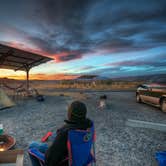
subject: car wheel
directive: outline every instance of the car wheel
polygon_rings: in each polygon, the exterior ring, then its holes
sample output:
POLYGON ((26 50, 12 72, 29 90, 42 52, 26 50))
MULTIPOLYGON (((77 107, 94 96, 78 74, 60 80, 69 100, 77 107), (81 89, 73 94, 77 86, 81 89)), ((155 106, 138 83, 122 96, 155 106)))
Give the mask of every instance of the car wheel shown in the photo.
POLYGON ((141 103, 141 99, 139 94, 137 94, 136 97, 136 101, 139 103, 141 103))
POLYGON ((161 110, 166 113, 166 99, 163 99, 161 103, 161 110))

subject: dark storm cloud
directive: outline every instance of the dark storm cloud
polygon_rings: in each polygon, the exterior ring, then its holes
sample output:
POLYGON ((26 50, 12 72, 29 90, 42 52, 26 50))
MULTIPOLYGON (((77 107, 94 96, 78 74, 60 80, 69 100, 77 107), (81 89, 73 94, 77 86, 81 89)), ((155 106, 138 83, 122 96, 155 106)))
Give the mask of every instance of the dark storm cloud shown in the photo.
POLYGON ((147 1, 141 0, 127 0, 129 1, 115 0, 112 1, 108 0, 104 0, 102 1, 97 1, 91 5, 91 9, 89 13, 90 13, 88 17, 87 22, 91 22, 92 21, 94 26, 104 27, 104 26, 108 25, 113 27, 114 26, 118 24, 120 25, 120 26, 125 24, 125 22, 127 22, 131 24, 142 23, 157 21, 158 22, 165 22, 166 20, 165 16, 166 14, 166 4, 165 0, 158 0, 160 1, 152 0, 145 0, 147 1))
POLYGON ((89 0, 80 0, 78 3, 78 0, 67 0, 69 1, 63 0, 46 0, 48 1, 42 0, 36 0, 38 6, 36 10, 36 14, 39 18, 40 17, 42 16, 44 20, 45 21, 49 24, 53 24, 54 25, 56 23, 67 25, 71 25, 73 28, 73 24, 76 25, 80 25, 80 18, 82 18, 84 9, 87 7, 88 3, 89 0))
POLYGON ((88 73, 96 75, 101 75, 106 73, 113 74, 111 73, 121 72, 122 71, 121 67, 117 67, 113 68, 111 67, 107 67, 109 68, 96 69, 90 72, 87 72, 88 75, 88 73))
POLYGON ((162 61, 158 60, 159 61, 123 61, 111 63, 105 64, 105 68, 97 69, 94 70, 89 73, 92 74, 96 74, 101 75, 99 74, 108 75, 106 76, 111 75, 123 73, 130 71, 138 70, 142 68, 145 69, 145 67, 147 71, 158 70, 160 70, 160 68, 164 68, 166 65, 166 61, 162 61))
MULTIPOLYGON (((117 23, 126 22, 137 23, 141 23, 145 21, 149 21, 148 22, 156 20, 157 21, 162 21, 162 22, 166 21, 165 14, 165 6, 155 6, 157 7, 153 9, 155 10, 148 9, 150 10, 146 9, 136 8, 135 9, 130 11, 131 10, 121 8, 118 12, 119 13, 117 17, 114 18, 116 19, 112 19, 112 23, 117 24, 117 23)), ((139 5, 138 6, 139 8, 139 5)))
POLYGON ((80 71, 91 70, 97 68, 94 66, 85 66, 78 69, 80 71))
POLYGON ((166 60, 164 61, 157 60, 155 61, 123 61, 117 62, 106 64, 106 66, 119 67, 135 67, 133 66, 137 67, 144 66, 156 67, 160 67, 164 66, 162 67, 166 66, 166 60))
POLYGON ((101 42, 97 44, 97 48, 109 50, 113 49, 112 50, 111 52, 116 52, 127 51, 125 50, 129 51, 129 49, 133 49, 134 47, 137 48, 134 46, 134 42, 133 40, 118 38, 111 38, 111 36, 108 40, 106 37, 105 41, 101 41, 101 42))
MULTIPOLYGON (((135 35, 142 34, 146 33, 145 34, 148 32, 155 32, 157 30, 164 29, 165 26, 163 26, 163 28, 162 27, 162 25, 160 25, 160 26, 149 23, 146 23, 142 24, 128 24, 128 26, 118 26, 118 27, 113 29, 114 36, 115 35, 122 37, 129 37, 135 35)), ((163 33, 164 35, 164 32, 163 33)))
POLYGON ((156 33, 152 33, 148 35, 149 39, 153 39, 151 40, 161 43, 165 43, 166 45, 166 33, 162 32, 154 32, 156 33))
POLYGON ((86 66, 81 69, 84 70, 85 70, 97 68, 94 66, 86 66))
MULTIPOLYGON (((5 0, 0 8, 1 12, 3 12, 0 16, 0 22, 8 22, 10 28, 14 33, 11 34, 17 39, 23 39, 20 41, 27 41, 43 51, 53 56, 56 54, 58 61, 68 61, 81 58, 87 54, 89 55, 96 50, 106 50, 110 53, 117 53, 144 50, 165 44, 166 26, 165 28, 166 14, 166 0, 130 0, 126 1, 120 0, 69 0, 29 0, 27 4, 19 0, 13 0, 13 4, 19 4, 12 7, 10 0, 5 0), (3 8, 11 9, 7 14, 3 8), (60 53, 68 53, 64 56, 59 56, 60 53)), ((4 30, 0 32, 4 34, 8 34, 10 33, 4 30)))
MULTIPOLYGON (((150 32, 159 32, 161 36, 166 33, 164 22, 166 21, 166 1, 148 1, 150 0, 144 1, 136 1, 138 0, 130 1, 112 1, 106 0, 104 1, 99 1, 93 6, 92 6, 88 16, 86 20, 86 29, 91 40, 98 40, 104 44, 102 45, 106 45, 112 42, 112 38, 118 38, 119 40, 125 38, 132 40, 129 46, 131 51, 135 47, 142 47, 146 48, 145 39, 146 41, 146 35, 150 32), (141 35, 142 41, 138 43, 137 40, 141 35), (162 29, 164 31, 159 31, 162 29)), ((154 47, 159 45, 157 39, 152 41, 148 41, 147 47, 151 46, 154 47)), ((126 47, 126 43, 124 43, 124 47, 128 49, 128 47, 126 47)), ((119 50, 122 51, 121 46, 119 50)))
POLYGON ((68 61, 76 59, 80 59, 82 56, 78 54, 71 54, 64 56, 60 56, 56 59, 63 62, 65 61, 68 61))
POLYGON ((47 36, 49 40, 53 40, 55 44, 57 40, 62 42, 56 44, 59 45, 65 46, 70 48, 72 44, 78 43, 78 44, 82 42, 83 36, 83 26, 82 26, 84 15, 84 10, 86 7, 88 1, 86 0, 82 0, 78 2, 77 0, 68 0, 70 1, 62 0, 46 0, 48 1, 42 0, 36 0, 39 4, 36 9, 33 15, 34 22, 36 20, 38 24, 42 27, 44 32, 47 32, 51 36, 47 36))

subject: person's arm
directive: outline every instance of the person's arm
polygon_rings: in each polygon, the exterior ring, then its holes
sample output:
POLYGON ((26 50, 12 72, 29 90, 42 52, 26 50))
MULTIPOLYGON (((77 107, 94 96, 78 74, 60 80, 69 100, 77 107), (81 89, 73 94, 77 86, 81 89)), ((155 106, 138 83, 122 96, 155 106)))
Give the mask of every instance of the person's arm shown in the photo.
POLYGON ((60 132, 62 133, 58 133, 58 134, 55 139, 55 140, 51 146, 50 146, 45 155, 46 156, 45 161, 47 166, 53 166, 58 165, 58 163, 62 161, 66 156, 64 155, 67 155, 67 132, 60 132))

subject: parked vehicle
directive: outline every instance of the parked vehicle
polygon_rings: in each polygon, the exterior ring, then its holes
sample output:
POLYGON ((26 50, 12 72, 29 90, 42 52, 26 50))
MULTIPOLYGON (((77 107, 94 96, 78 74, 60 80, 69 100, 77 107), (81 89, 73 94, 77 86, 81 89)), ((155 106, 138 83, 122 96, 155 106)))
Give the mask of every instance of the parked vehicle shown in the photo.
POLYGON ((154 84, 142 84, 144 85, 139 85, 136 92, 136 101, 140 103, 142 102, 145 103, 153 105, 159 107, 162 111, 166 113, 166 85, 154 84))

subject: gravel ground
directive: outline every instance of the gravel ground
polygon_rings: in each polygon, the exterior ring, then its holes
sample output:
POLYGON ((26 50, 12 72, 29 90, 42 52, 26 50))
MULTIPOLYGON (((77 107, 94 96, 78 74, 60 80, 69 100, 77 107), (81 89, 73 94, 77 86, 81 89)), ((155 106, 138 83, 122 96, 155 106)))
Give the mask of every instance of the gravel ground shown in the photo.
MULTIPOLYGON (((157 131, 151 129, 135 128, 125 126, 126 119, 143 120, 152 122, 165 123, 166 125, 166 114, 162 113, 156 108, 143 104, 139 104, 135 102, 135 94, 132 92, 112 92, 106 93, 108 96, 108 107, 103 111, 97 110, 97 100, 103 92, 90 92, 92 93, 87 93, 89 97, 83 101, 88 105, 88 115, 95 123, 97 137, 96 146, 97 166, 157 166, 154 155, 156 151, 162 150, 166 150, 166 133, 157 131)), ((45 102, 40 103, 33 99, 21 100, 18 105, 12 108, 0 111, 0 123, 3 123, 6 132, 7 132, 15 137, 17 141, 16 148, 21 148, 25 150, 25 155, 24 166, 31 166, 27 152, 28 144, 33 140, 39 140, 48 131, 56 131, 57 128, 62 125, 66 115, 67 105, 74 100, 70 97, 58 96, 46 96, 45 102)))

